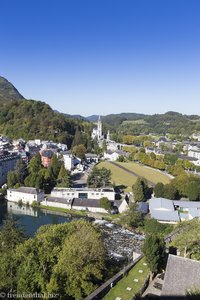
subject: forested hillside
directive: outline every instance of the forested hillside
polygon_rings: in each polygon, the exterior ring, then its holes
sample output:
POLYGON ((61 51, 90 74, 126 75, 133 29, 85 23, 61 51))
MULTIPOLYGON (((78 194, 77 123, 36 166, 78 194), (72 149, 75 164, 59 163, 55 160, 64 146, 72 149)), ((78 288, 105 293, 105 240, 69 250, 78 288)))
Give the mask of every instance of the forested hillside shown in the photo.
POLYGON ((77 126, 83 126, 83 122, 80 120, 76 120, 70 117, 67 117, 57 112, 53 111, 49 105, 41 101, 29 100, 24 99, 22 95, 18 92, 16 88, 4 78, 0 76, 0 102, 1 106, 0 113, 0 133, 7 136, 11 138, 16 138, 33 139, 38 138, 60 142, 66 143, 71 146, 77 126))
POLYGON ((151 133, 160 135, 164 135, 167 133, 179 135, 179 134, 184 135, 189 135, 197 131, 200 131, 200 116, 194 115, 184 115, 180 113, 176 112, 168 112, 164 114, 145 115, 141 114, 130 113, 116 114, 109 115, 102 117, 102 119, 104 126, 119 134, 137 135, 140 134, 147 134, 151 133))

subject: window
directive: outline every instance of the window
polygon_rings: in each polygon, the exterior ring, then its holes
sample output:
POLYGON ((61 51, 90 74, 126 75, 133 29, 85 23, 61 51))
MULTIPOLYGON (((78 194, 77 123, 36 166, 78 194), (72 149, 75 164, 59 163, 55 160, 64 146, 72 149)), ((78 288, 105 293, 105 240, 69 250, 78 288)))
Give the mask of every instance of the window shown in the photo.
POLYGON ((88 194, 86 193, 79 193, 78 196, 78 198, 83 199, 87 199, 88 198, 88 194))

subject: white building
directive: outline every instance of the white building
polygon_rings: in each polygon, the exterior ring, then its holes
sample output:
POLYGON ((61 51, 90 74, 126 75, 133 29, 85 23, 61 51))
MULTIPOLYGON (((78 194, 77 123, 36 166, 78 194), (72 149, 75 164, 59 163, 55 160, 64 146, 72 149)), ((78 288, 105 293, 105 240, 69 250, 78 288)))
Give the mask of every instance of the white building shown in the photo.
POLYGON ((193 163, 193 164, 197 166, 199 166, 200 164, 200 149, 198 147, 194 146, 195 147, 189 147, 188 153, 188 157, 191 157, 197 159, 191 162, 193 163))
POLYGON ((97 128, 95 128, 93 129, 91 137, 94 139, 97 138, 98 140, 98 141, 102 139, 103 138, 102 133, 102 123, 100 117, 100 115, 97 123, 97 128))
POLYGON ((115 161, 121 156, 129 157, 127 156, 130 155, 126 152, 122 150, 117 150, 113 152, 111 150, 107 150, 104 154, 104 159, 111 161, 115 161))
POLYGON ((200 217, 200 202, 198 201, 191 201, 171 200, 163 198, 151 198, 149 201, 149 208, 152 219, 153 218, 162 223, 176 223, 180 221, 189 220, 194 218, 195 217, 200 217))
POLYGON ((66 153, 68 154, 63 154, 63 157, 65 169, 70 171, 74 169, 75 162, 74 161, 74 156, 70 153, 66 153))
POLYGON ((42 205, 54 207, 63 208, 69 210, 73 209, 76 210, 83 211, 87 211, 95 213, 107 213, 109 212, 105 209, 101 207, 100 200, 94 199, 76 199, 78 198, 73 199, 63 198, 53 197, 49 197, 40 203, 42 204, 42 205))
POLYGON ((7 192, 7 199, 8 201, 17 202, 21 200, 22 202, 26 204, 27 203, 31 204, 35 201, 40 202, 44 199, 44 192, 35 188, 29 187, 21 187, 17 189, 8 189, 7 192))
POLYGON ((52 197, 61 198, 68 198, 73 199, 71 198, 90 199, 100 199, 103 197, 107 197, 110 201, 114 201, 115 199, 115 193, 113 188, 100 188, 96 189, 86 188, 57 188, 57 187, 52 190, 51 195, 52 197))
POLYGON ((41 202, 41 206, 42 205, 53 207, 68 209, 71 209, 72 205, 72 203, 73 199, 67 199, 55 197, 49 197, 45 199, 41 202))

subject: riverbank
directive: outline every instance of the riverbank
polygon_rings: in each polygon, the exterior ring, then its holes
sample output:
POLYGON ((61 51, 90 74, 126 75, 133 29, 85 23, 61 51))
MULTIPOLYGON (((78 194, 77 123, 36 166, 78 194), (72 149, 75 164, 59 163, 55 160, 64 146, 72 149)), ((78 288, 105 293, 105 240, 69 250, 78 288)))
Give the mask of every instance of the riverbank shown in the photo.
POLYGON ((65 215, 78 216, 82 217, 84 216, 86 217, 87 216, 87 212, 85 211, 70 210, 68 209, 56 207, 41 205, 37 206, 37 208, 39 208, 44 209, 57 212, 63 212, 67 214, 65 215))

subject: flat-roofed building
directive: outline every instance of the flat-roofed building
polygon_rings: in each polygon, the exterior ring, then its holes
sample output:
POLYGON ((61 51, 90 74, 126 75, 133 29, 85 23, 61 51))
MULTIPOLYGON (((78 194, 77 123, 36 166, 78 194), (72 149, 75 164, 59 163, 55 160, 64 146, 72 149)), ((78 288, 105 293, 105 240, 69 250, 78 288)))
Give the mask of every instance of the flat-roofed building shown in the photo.
POLYGON ((71 198, 90 199, 100 199, 103 197, 107 197, 110 201, 114 201, 115 199, 115 193, 113 188, 99 188, 95 189, 89 188, 54 188, 51 193, 52 198, 53 197, 64 198, 71 198))

